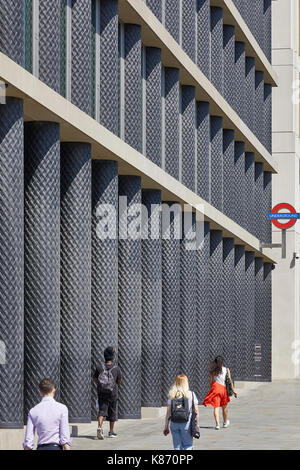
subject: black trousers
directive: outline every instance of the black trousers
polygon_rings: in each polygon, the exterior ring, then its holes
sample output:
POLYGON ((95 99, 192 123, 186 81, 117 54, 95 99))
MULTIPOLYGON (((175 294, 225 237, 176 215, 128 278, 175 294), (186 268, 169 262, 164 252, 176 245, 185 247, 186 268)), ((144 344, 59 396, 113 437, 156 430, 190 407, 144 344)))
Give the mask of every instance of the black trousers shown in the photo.
POLYGON ((51 444, 45 444, 39 445, 37 446, 37 450, 63 450, 61 446, 57 444, 53 444, 49 443, 51 444))

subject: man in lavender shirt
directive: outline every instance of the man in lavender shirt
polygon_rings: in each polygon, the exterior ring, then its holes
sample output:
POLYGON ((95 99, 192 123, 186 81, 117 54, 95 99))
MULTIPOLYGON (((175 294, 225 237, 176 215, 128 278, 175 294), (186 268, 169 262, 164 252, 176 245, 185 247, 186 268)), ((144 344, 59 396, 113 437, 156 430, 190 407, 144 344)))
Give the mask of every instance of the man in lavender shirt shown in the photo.
POLYGON ((54 383, 49 379, 44 379, 40 382, 39 387, 40 393, 43 397, 40 403, 30 410, 28 416, 25 439, 23 446, 25 450, 32 450, 34 446, 34 439, 35 431, 37 431, 38 439, 38 443, 37 450, 70 450, 71 443, 70 436, 68 418, 68 410, 66 406, 54 400, 55 390, 54 383))

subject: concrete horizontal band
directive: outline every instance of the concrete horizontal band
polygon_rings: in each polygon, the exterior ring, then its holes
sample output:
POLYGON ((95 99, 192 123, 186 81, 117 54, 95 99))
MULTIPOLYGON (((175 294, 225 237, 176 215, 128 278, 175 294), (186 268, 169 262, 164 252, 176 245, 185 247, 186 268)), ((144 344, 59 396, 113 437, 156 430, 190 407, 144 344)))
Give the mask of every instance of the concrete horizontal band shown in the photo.
POLYGON ((142 179, 142 187, 146 189, 159 189, 162 193, 162 201, 177 201, 182 204, 187 204, 200 213, 204 214, 204 218, 211 223, 211 229, 223 230, 223 236, 234 238, 236 244, 243 244, 247 250, 255 252, 256 256, 263 256, 266 262, 276 262, 272 255, 268 255, 260 249, 260 241, 240 226, 186 187, 132 147, 127 144, 77 107, 50 88, 5 55, 0 52, 0 77, 8 86, 7 95, 18 97, 24 99, 24 121, 51 121, 60 123, 60 141, 89 142, 92 146, 92 159, 111 159, 118 162, 119 174, 132 175, 139 175, 142 179))
MULTIPOLYGON (((122 22, 138 24, 142 27, 142 42, 145 46, 149 46, 161 48, 162 52, 162 64, 166 67, 174 67, 179 69, 180 73, 180 83, 183 85, 190 85, 195 86, 196 92, 196 100, 203 101, 208 101, 210 104, 210 114, 216 116, 221 116, 223 119, 223 128, 228 129, 233 129, 235 132, 235 140, 245 142, 245 151, 254 153, 256 162, 263 162, 266 170, 277 174, 278 166, 276 161, 259 140, 247 126, 191 59, 187 55, 176 41, 164 27, 142 0, 119 0, 119 17, 122 22)), ((243 21, 246 30, 246 25, 243 21)))

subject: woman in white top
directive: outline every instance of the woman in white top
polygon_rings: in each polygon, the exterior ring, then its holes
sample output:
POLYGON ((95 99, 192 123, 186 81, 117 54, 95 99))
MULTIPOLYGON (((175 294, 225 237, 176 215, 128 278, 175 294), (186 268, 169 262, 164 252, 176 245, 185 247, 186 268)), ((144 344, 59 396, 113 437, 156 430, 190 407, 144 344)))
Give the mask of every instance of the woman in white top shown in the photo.
POLYGON ((193 450, 193 438, 191 434, 191 426, 192 406, 194 400, 194 410, 196 414, 198 430, 199 431, 198 401, 195 393, 189 390, 189 385, 187 376, 183 375, 178 375, 175 379, 174 383, 169 392, 168 398, 166 418, 165 421, 164 435, 169 434, 170 430, 172 434, 174 450, 193 450), (186 414, 187 420, 184 422, 178 422, 174 412, 174 402, 182 411, 186 405, 186 414), (181 399, 184 399, 181 405, 181 399))
MULTIPOLYGON (((227 428, 229 425, 227 404, 230 402, 230 398, 228 396, 226 388, 225 381, 227 371, 228 371, 228 375, 231 381, 230 369, 224 366, 224 360, 222 356, 217 356, 211 364, 210 371, 210 390, 204 399, 203 404, 205 406, 210 406, 214 408, 214 416, 216 424, 215 430, 220 430, 219 415, 219 410, 222 406, 223 418, 223 427, 227 428)), ((235 397, 237 395, 234 389, 235 397)))

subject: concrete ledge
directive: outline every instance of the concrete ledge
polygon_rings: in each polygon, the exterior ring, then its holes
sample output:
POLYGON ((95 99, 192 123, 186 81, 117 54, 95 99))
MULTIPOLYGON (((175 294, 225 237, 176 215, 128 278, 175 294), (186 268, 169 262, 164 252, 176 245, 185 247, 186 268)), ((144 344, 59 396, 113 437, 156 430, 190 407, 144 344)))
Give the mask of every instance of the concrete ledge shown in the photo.
POLYGON ((0 429, 0 450, 22 450, 22 444, 24 440, 25 430, 23 429, 0 429))
POLYGON ((155 418, 159 418, 165 415, 166 413, 166 407, 142 407, 141 409, 142 419, 155 418))

